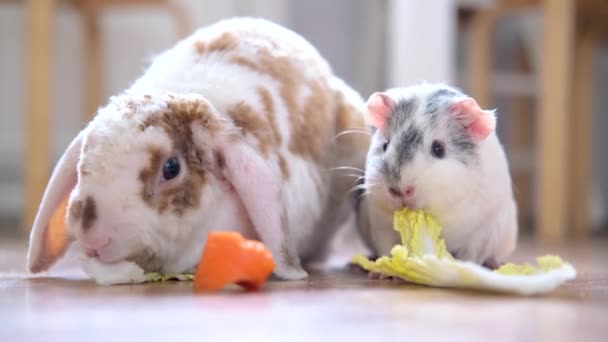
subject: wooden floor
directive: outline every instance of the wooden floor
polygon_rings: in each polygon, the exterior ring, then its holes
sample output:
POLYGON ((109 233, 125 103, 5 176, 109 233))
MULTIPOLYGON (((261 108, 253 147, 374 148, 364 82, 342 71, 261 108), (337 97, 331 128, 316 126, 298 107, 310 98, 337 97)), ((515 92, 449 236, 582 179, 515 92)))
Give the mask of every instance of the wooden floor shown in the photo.
POLYGON ((67 267, 41 278, 26 279, 22 271, 24 260, 24 243, 0 242, 0 341, 66 341, 70 340, 91 341, 222 341, 236 340, 249 341, 397 341, 441 340, 456 341, 608 341, 608 239, 570 242, 566 245, 539 246, 528 242, 522 244, 513 259, 520 261, 548 252, 557 253, 576 266, 580 276, 548 296, 525 298, 428 288, 391 281, 370 280, 364 273, 337 266, 316 272, 308 281, 268 283, 263 292, 246 294, 233 290, 211 295, 192 295, 190 282, 175 282, 128 286, 98 287, 67 267))

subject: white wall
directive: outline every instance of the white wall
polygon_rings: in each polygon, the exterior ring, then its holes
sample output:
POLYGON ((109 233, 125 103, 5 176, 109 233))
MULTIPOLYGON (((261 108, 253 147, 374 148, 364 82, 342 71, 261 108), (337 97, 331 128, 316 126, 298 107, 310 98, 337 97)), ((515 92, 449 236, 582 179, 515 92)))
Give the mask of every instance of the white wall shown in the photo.
POLYGON ((457 35, 457 28, 456 24, 457 4, 455 0, 389 0, 388 17, 389 32, 388 46, 389 56, 388 81, 390 86, 401 86, 414 84, 422 80, 433 82, 453 82, 455 75, 455 43, 457 35))

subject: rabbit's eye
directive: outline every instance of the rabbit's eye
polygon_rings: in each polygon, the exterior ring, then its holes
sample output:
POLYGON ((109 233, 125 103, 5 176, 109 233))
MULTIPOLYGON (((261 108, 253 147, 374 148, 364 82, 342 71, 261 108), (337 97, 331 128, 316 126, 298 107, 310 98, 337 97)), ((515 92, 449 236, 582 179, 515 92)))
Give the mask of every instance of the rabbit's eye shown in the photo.
POLYGON ((170 180, 178 176, 178 175, 180 171, 180 165, 178 159, 174 157, 172 157, 167 160, 163 166, 162 173, 163 171, 163 178, 166 180, 170 180))

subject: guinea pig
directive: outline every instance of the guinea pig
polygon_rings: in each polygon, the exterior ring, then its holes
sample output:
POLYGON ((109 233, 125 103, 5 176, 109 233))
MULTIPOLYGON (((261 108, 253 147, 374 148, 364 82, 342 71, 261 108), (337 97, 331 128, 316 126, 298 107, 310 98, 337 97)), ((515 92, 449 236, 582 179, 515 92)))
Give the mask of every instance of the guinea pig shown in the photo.
POLYGON ((373 130, 373 137, 367 156, 365 173, 364 194, 359 205, 359 226, 363 239, 375 256, 388 255, 392 247, 400 242, 397 232, 393 230, 393 213, 401 208, 422 209, 436 217, 443 228, 442 235, 450 252, 457 258, 496 268, 514 250, 518 233, 516 204, 513 197, 512 185, 506 157, 495 131, 496 120, 494 111, 481 109, 475 100, 454 87, 442 84, 423 83, 414 86, 390 89, 372 94, 367 101, 366 120, 373 130))
POLYGON ((81 252, 84 270, 100 284, 139 282, 145 272, 183 273, 195 270, 209 231, 236 231, 251 239, 258 239, 267 245, 276 263, 274 274, 281 279, 299 279, 307 277, 304 264, 324 258, 337 228, 354 212, 354 194, 348 192, 353 184, 339 171, 351 168, 363 169, 370 136, 339 133, 366 129, 363 113, 366 101, 334 75, 329 65, 312 45, 293 31, 262 19, 233 17, 202 28, 157 56, 141 77, 99 109, 92 121, 73 139, 54 168, 37 213, 31 233, 27 264, 30 272, 41 272, 52 266, 74 241, 81 252), (51 220, 67 221, 67 229, 52 228, 51 220))

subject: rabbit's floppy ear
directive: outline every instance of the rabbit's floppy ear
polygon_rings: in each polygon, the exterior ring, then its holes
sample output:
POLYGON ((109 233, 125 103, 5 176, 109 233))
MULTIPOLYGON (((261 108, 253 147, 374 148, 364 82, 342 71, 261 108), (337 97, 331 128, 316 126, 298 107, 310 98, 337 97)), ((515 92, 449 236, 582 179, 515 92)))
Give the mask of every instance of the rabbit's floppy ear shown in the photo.
POLYGON ((83 132, 80 132, 69 145, 59 160, 53 171, 41 201, 30 235, 27 265, 29 271, 35 273, 46 270, 52 265, 65 253, 70 242, 66 225, 66 213, 69 196, 77 182, 77 164, 79 160, 83 136, 83 132))
POLYGON ((231 184, 240 198, 259 237, 268 247, 277 263, 275 274, 281 278, 292 279, 306 278, 306 273, 302 270, 294 242, 291 237, 284 221, 285 215, 281 198, 281 176, 272 171, 264 159, 247 144, 238 139, 232 139, 222 146, 218 163, 223 175, 231 184))

